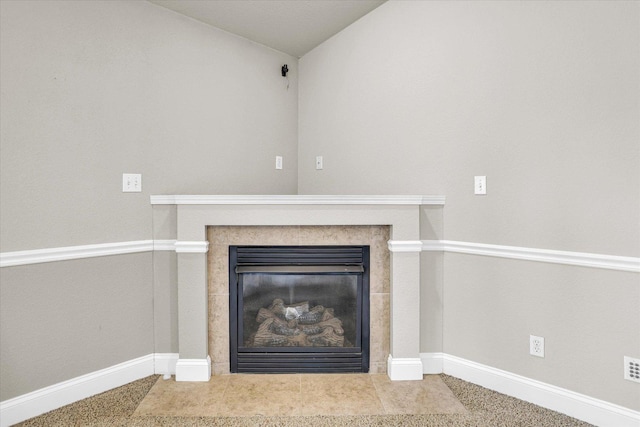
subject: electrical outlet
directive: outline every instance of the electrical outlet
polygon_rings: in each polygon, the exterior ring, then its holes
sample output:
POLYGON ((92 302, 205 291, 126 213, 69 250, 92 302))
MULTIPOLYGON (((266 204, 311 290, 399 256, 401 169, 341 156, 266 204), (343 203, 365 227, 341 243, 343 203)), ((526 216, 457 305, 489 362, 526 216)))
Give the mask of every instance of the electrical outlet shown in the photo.
POLYGON ((283 169, 283 157, 281 156, 276 156, 276 160, 275 167, 278 171, 279 170, 283 169))
POLYGON ((545 338, 536 336, 530 335, 530 355, 531 355, 544 358, 544 339, 545 338))
POLYGON ((122 192, 141 192, 141 185, 142 178, 141 174, 137 174, 123 173, 123 183, 122 192))
POLYGON ((640 383, 640 359, 628 357, 629 356, 624 356, 624 379, 631 381, 638 382, 640 383))
POLYGON ((316 170, 322 170, 323 168, 323 156, 316 156, 316 170))

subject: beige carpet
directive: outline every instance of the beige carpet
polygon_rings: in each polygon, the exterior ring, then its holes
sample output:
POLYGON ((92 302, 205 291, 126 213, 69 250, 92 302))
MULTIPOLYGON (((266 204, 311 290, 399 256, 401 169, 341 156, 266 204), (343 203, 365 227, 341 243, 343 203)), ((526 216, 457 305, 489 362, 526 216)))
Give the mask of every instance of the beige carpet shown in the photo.
MULTIPOLYGON (((172 384, 155 376, 148 377, 124 386, 75 403, 19 424, 23 426, 130 426, 134 427, 169 426, 258 426, 262 427, 281 426, 381 426, 425 426, 506 427, 585 426, 589 424, 483 388, 446 375, 438 375, 436 382, 441 381, 462 406, 464 410, 451 413, 352 415, 304 415, 282 416, 263 415, 245 416, 188 416, 154 415, 149 406, 142 405, 147 395, 155 388, 155 393, 171 401, 171 394, 165 393, 172 384)), ((174 408, 189 404, 175 395, 175 399, 171 404, 174 408)), ((416 396, 407 395, 405 400, 410 401, 416 396)), ((440 390, 435 394, 444 392, 440 390)))

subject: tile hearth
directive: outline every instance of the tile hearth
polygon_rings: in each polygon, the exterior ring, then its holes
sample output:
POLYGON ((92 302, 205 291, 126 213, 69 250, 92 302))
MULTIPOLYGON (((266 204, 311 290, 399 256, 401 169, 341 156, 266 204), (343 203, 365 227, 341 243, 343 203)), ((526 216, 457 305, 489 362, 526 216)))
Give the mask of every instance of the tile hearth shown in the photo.
POLYGON ((468 414, 467 410, 455 397, 438 375, 425 375, 422 381, 391 381, 385 374, 232 374, 215 376, 208 382, 181 382, 159 379, 135 411, 135 416, 182 416, 231 417, 254 416, 370 415, 397 414, 468 414))

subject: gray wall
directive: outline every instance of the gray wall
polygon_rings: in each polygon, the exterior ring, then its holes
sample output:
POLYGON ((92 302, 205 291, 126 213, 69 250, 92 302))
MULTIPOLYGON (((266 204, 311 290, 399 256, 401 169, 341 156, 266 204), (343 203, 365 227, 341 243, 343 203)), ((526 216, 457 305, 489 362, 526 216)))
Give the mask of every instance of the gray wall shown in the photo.
POLYGON ((292 194, 297 190, 297 60, 146 2, 78 1, 2 1, 1 18, 2 152, 1 246, 3 252, 61 246, 148 239, 151 235, 150 194, 292 194), (143 193, 122 193, 122 173, 143 173, 143 193), (279 71, 285 62, 291 69, 289 91, 279 71), (275 171, 275 155, 285 156, 285 170, 275 171))
MULTIPOLYGON (((28 2, 0 1, 0 196, 0 248, 2 252, 121 241, 176 238, 166 225, 175 222, 171 208, 149 206, 149 194, 291 194, 298 193, 371 194, 446 194, 445 210, 424 211, 422 237, 631 256, 640 256, 640 167, 638 85, 640 46, 638 2, 388 2, 299 60, 301 77, 298 100, 298 60, 144 2, 28 2), (121 194, 121 173, 143 173, 143 193, 121 194), (472 195, 473 175, 488 175, 488 196, 472 195), (288 92, 278 71, 283 62, 291 68, 288 92), (285 170, 273 170, 275 154, 285 157, 285 170), (325 170, 314 170, 315 155, 325 156, 325 170)), ((636 409, 640 400, 636 385, 622 379, 622 355, 640 355, 637 274, 461 255, 430 253, 422 256, 421 352, 442 351, 636 409), (527 354, 529 333, 546 337, 547 357, 539 360, 527 354)), ((149 353, 177 351, 175 253, 155 252, 0 269, 0 396, 3 400, 149 353)))
MULTIPOLYGON (((256 44, 143 1, 4 1, 0 1, 0 172, 0 252, 4 252, 173 237, 152 235, 152 223, 164 218, 151 212, 150 194, 293 194, 297 190, 297 59, 256 44), (122 193, 122 173, 143 173, 142 193, 122 193), (290 68, 288 91, 279 69, 286 62, 290 68), (274 170, 275 155, 284 156, 284 170, 274 170)), ((3 400, 150 353, 177 351, 176 319, 175 254, 161 252, 2 268, 0 396, 3 400)))
POLYGON ((384 194, 446 194, 446 239, 633 256, 640 254, 640 175, 638 72, 640 68, 638 2, 488 2, 390 1, 300 59, 299 160, 299 193, 384 194), (473 175, 487 175, 488 196, 479 197, 473 195, 473 175), (315 155, 324 155, 324 170, 315 171, 315 155))
POLYGON ((623 356, 639 357, 640 351, 639 320, 640 292, 638 273, 598 269, 486 257, 446 253, 445 257, 444 316, 444 352, 470 360, 637 410, 640 409, 640 390, 637 384, 623 379, 623 356), (529 334, 545 337, 545 359, 529 356, 529 334))
MULTIPOLYGON (((627 256, 640 255, 640 116, 638 82, 640 70, 639 2, 490 2, 389 1, 300 59, 299 188, 300 194, 443 194, 448 198, 442 217, 445 240, 449 240, 627 256), (487 175, 487 196, 473 196, 473 175, 487 175), (324 155, 324 170, 315 171, 314 158, 324 155)), ((636 384, 623 380, 622 355, 640 356, 638 274, 444 253, 424 253, 421 351, 447 353, 640 410, 640 392, 636 384), (545 336, 547 356, 542 360, 528 355, 529 334, 545 336)))
POLYGON ((4 400, 82 375, 153 353, 153 315, 151 255, 147 253, 20 266, 0 269, 0 299, 1 303, 0 316, 1 331, 0 336, 0 400, 4 400))

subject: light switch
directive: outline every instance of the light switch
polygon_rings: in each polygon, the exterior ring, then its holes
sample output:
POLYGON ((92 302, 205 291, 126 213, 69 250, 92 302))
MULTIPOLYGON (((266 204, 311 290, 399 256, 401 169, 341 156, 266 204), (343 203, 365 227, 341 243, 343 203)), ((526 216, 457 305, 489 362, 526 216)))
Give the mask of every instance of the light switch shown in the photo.
POLYGON ((137 174, 123 173, 123 185, 122 192, 141 192, 141 183, 142 179, 141 174, 137 174))
POLYGON ((475 184, 474 187, 474 194, 477 195, 486 195, 486 176, 475 176, 474 179, 475 184))

